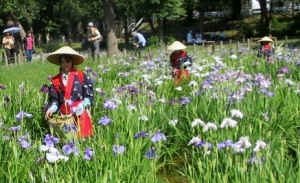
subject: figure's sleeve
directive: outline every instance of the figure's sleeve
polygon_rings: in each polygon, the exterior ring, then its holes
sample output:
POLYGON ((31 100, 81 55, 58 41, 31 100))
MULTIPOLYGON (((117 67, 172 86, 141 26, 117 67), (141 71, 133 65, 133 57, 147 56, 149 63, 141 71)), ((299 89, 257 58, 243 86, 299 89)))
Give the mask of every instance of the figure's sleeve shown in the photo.
POLYGON ((2 44, 7 44, 7 38, 5 37, 3 37, 2 44))
POLYGON ((59 94, 56 92, 54 87, 53 84, 51 84, 48 89, 49 89, 48 97, 49 107, 53 107, 54 105, 57 106, 56 111, 59 106, 59 94))
POLYGON ((84 73, 83 76, 84 74, 84 81, 82 87, 83 94, 82 92, 84 104, 86 106, 88 106, 93 103, 94 99, 94 83, 92 79, 84 73))
POLYGON ((98 39, 102 38, 101 37, 101 35, 98 29, 95 29, 96 36, 93 38, 98 39))

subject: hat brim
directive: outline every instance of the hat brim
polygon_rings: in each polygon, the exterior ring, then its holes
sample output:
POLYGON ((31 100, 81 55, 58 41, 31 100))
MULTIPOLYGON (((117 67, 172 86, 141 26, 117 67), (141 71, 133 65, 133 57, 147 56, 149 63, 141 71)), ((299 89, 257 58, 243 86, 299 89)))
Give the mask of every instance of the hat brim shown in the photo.
POLYGON ((169 50, 181 50, 186 49, 186 46, 181 43, 182 42, 176 41, 174 42, 169 46, 166 48, 169 50))
POLYGON ((79 65, 83 63, 85 59, 84 58, 81 54, 77 53, 76 51, 71 48, 67 46, 66 46, 64 47, 63 47, 50 54, 51 55, 47 56, 47 60, 51 63, 60 66, 61 64, 59 60, 59 56, 62 55, 68 55, 73 57, 73 64, 75 65, 79 65))
POLYGON ((260 42, 267 41, 268 42, 272 42, 274 41, 270 38, 268 37, 264 37, 257 42, 260 42))

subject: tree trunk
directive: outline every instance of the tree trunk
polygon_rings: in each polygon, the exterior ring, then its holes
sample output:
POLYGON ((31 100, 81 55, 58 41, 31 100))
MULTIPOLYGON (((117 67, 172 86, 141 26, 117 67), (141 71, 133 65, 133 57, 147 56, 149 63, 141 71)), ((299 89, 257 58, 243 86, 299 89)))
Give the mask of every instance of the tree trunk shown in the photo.
POLYGON ((262 33, 265 34, 269 33, 270 32, 269 29, 269 25, 270 21, 268 15, 267 7, 267 3, 266 0, 260 0, 259 3, 260 3, 261 11, 261 27, 265 29, 262 29, 262 33))
POLYGON ((163 43, 164 42, 164 38, 163 25, 163 18, 162 17, 158 17, 157 22, 158 20, 158 29, 159 43, 163 43))
POLYGON ((129 39, 128 24, 128 17, 126 16, 124 16, 124 28, 125 42, 126 45, 129 45, 129 39))
POLYGON ((163 19, 163 34, 166 35, 167 33, 167 19, 165 16, 163 19))
POLYGON ((147 21, 148 21, 151 28, 152 33, 156 34, 156 30, 153 24, 153 21, 151 17, 147 17, 147 21))
POLYGON ((204 23, 205 9, 201 7, 199 10, 199 20, 200 26, 199 24, 200 29, 199 27, 200 30, 199 30, 203 38, 204 36, 204 23))
POLYGON ((238 20, 241 16, 240 17, 241 13, 241 10, 242 4, 241 0, 232 0, 232 8, 231 6, 232 12, 232 19, 234 20, 238 20))
POLYGON ((193 16, 193 10, 192 6, 188 6, 188 8, 186 8, 186 16, 187 14, 185 21, 185 25, 188 26, 193 25, 194 21, 193 16))
POLYGON ((103 0, 104 10, 104 19, 106 30, 105 30, 107 38, 107 55, 108 57, 112 57, 113 55, 118 53, 118 46, 117 39, 115 33, 115 18, 116 16, 114 11, 114 7, 113 0, 103 0))

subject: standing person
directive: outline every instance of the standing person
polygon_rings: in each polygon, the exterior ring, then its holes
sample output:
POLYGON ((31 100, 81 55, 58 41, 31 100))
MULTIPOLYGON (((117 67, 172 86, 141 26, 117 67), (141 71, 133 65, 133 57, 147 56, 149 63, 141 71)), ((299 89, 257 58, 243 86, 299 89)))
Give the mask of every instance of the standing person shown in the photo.
POLYGON ((94 58, 94 52, 96 51, 98 59, 99 57, 100 59, 100 41, 102 36, 101 35, 99 31, 95 26, 93 22, 89 22, 88 25, 88 29, 87 38, 89 42, 91 50, 93 56, 94 58))
POLYGON ((80 138, 92 136, 93 132, 92 121, 88 108, 93 103, 94 99, 94 90, 93 81, 82 71, 76 70, 75 66, 80 64, 84 62, 84 57, 68 46, 64 46, 51 54, 46 59, 51 63, 60 66, 59 72, 56 76, 52 78, 52 83, 49 89, 49 102, 50 106, 47 111, 45 115, 45 119, 49 119, 55 112, 59 111, 60 115, 65 116, 73 116, 75 120, 75 124, 78 130, 78 137, 80 138))
POLYGON ((34 37, 32 35, 31 31, 27 31, 26 36, 25 38, 24 36, 23 43, 23 50, 25 51, 26 55, 27 62, 31 62, 32 58, 32 56, 34 48, 34 37))
POLYGON ((170 64, 171 68, 173 71, 173 75, 172 75, 175 79, 175 85, 178 85, 183 79, 188 78, 189 78, 189 74, 187 68, 187 67, 192 65, 193 60, 192 59, 187 53, 184 49, 186 49, 186 46, 181 43, 182 42, 176 41, 169 46, 168 45, 168 50, 172 50, 173 51, 170 56, 170 64))
POLYGON ((15 47, 14 42, 15 44, 15 40, 14 38, 10 32, 6 32, 5 35, 2 40, 2 45, 3 43, 4 47, 7 57, 9 66, 10 64, 11 66, 14 61, 15 47))

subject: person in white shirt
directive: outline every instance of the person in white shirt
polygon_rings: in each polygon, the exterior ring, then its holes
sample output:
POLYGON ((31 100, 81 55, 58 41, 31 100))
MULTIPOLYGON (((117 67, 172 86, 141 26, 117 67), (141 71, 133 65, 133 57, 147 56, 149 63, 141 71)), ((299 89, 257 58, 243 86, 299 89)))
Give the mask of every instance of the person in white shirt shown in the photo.
POLYGON ((87 38, 89 42, 91 47, 92 54, 94 57, 94 53, 96 50, 97 54, 97 58, 100 58, 100 45, 101 35, 98 29, 95 27, 93 22, 89 22, 88 25, 88 29, 87 38))

